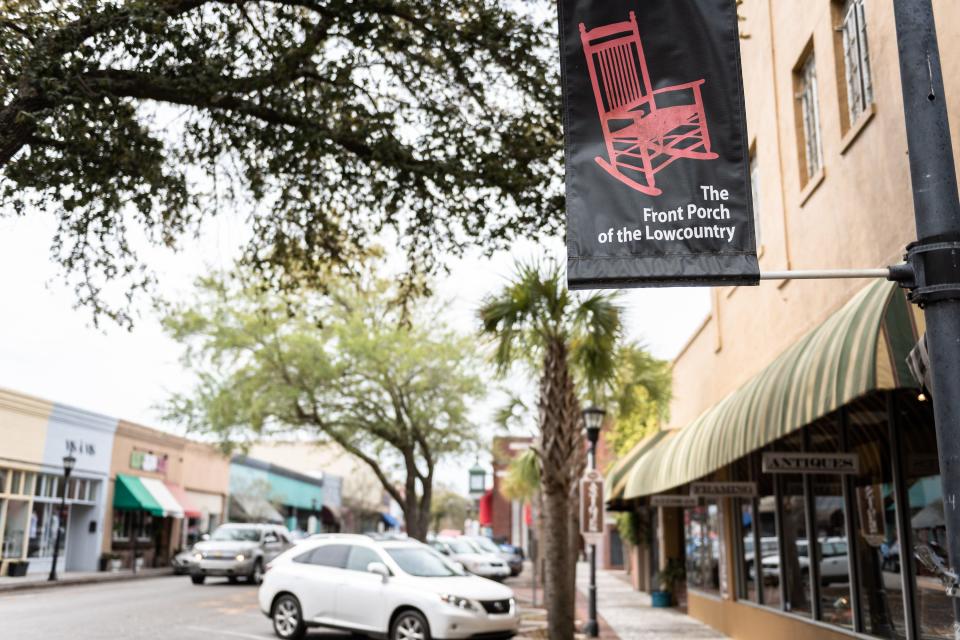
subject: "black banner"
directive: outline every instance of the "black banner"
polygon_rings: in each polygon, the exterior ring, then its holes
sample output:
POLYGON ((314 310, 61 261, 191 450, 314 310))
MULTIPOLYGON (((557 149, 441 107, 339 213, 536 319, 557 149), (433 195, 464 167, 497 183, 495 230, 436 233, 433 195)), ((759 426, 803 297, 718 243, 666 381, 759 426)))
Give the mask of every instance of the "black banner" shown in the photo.
POLYGON ((568 280, 571 289, 659 286, 756 284, 759 280, 735 0, 559 0, 566 153, 568 280))

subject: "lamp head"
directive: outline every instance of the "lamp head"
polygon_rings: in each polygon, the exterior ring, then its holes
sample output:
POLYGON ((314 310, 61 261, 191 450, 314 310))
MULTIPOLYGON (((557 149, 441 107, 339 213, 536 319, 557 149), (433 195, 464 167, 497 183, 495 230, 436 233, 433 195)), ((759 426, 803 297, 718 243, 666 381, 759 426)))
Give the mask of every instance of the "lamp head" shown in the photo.
POLYGON ((606 413, 604 410, 594 406, 590 406, 582 411, 584 423, 588 441, 592 444, 596 443, 599 437, 600 430, 606 413))
POLYGON ((63 464, 64 470, 68 473, 72 471, 75 467, 76 463, 76 459, 73 455, 68 455, 63 458, 63 464))

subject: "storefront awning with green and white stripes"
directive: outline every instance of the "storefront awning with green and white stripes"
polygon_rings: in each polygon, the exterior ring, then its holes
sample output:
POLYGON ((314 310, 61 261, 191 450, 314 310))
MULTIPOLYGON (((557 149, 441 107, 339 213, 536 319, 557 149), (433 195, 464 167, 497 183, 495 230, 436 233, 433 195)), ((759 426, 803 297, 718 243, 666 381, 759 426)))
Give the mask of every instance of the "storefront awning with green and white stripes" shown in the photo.
POLYGON ((634 463, 668 434, 666 431, 658 431, 645 437, 620 458, 616 463, 606 474, 604 492, 608 507, 617 508, 622 502, 628 479, 634 468, 634 463))
MULTIPOLYGON (((762 371, 688 425, 663 437, 633 460, 622 472, 624 488, 621 499, 631 499, 663 492, 703 477, 839 408, 870 391, 916 386, 906 366, 906 357, 922 332, 922 315, 909 305, 903 293, 893 283, 878 281, 863 289, 843 307, 785 351, 762 371)), ((615 484, 609 496, 618 500, 615 484)))
POLYGON ((163 481, 157 479, 123 474, 117 474, 115 484, 113 505, 115 509, 146 511, 155 516, 180 518, 184 517, 184 508, 163 481))

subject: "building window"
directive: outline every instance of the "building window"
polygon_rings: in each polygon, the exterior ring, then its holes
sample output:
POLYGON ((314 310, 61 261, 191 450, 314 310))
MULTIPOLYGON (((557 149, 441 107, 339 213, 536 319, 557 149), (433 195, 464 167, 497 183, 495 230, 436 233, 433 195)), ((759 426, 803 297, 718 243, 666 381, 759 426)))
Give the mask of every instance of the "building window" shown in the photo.
POLYGON ((802 139, 802 183, 805 185, 819 173, 822 168, 822 151, 819 106, 818 85, 816 71, 816 60, 812 48, 796 68, 795 77, 797 108, 797 114, 800 121, 799 132, 802 139))
POLYGON ((856 123, 873 101, 873 96, 865 19, 864 0, 846 0, 842 8, 839 30, 844 62, 845 82, 844 86, 847 103, 847 127, 856 123))
POLYGON ((130 540, 132 535, 136 532, 137 540, 143 542, 150 542, 153 531, 153 516, 147 512, 133 511, 114 511, 113 522, 112 540, 118 542, 125 542, 130 540))
POLYGON ((59 504, 35 502, 30 517, 28 543, 28 557, 35 558, 52 557, 58 529, 61 529, 59 552, 63 552, 66 540, 65 530, 67 525, 68 510, 64 510, 64 519, 61 523, 61 512, 59 504))
POLYGON ((692 588, 720 594, 720 547, 721 543, 719 507, 715 501, 685 511, 686 563, 687 585, 692 588))

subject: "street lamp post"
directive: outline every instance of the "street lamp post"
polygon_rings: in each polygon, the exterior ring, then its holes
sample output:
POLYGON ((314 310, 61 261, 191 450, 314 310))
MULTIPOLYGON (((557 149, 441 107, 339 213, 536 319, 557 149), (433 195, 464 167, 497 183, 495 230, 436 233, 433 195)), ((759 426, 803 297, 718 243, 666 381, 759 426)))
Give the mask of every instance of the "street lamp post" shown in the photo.
MULTIPOLYGON (((599 637, 599 627, 597 619, 596 555, 597 549, 597 544, 590 544, 590 575, 588 609, 588 620, 583 631, 589 637, 599 637)), ((587 439, 590 445, 589 452, 589 465, 591 470, 596 470, 596 447, 606 411, 592 406, 583 411, 583 418, 587 439)))
POLYGON ((64 523, 66 508, 65 502, 66 498, 67 487, 70 475, 76 463, 76 459, 72 455, 68 455, 63 458, 64 478, 61 496, 61 501, 58 519, 52 563, 48 581, 57 581, 57 567, 62 531, 64 523))
MULTIPOLYGON (((477 458, 474 465, 469 471, 469 492, 470 496, 475 502, 474 507, 477 519, 479 518, 479 502, 486 490, 486 472, 479 462, 479 458, 477 458)), ((479 533, 479 530, 472 533, 479 533)))

